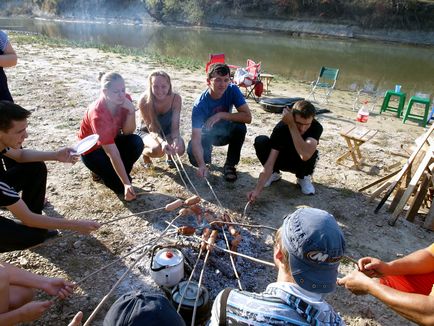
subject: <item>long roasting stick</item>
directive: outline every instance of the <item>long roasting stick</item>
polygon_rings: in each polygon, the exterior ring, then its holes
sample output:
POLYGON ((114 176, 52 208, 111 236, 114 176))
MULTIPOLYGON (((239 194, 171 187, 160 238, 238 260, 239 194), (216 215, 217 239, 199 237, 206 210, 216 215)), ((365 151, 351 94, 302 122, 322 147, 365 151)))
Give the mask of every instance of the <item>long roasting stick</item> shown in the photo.
MULTIPOLYGON (((234 274, 237 280, 238 284, 240 290, 243 290, 239 275, 237 271, 234 259, 232 255, 233 254, 229 254, 230 259, 232 267, 234 271, 234 274)), ((225 230, 225 228, 226 227, 222 226, 222 230, 225 240, 226 245, 229 250, 231 249, 229 243, 225 230)))
POLYGON ((262 228, 269 229, 273 231, 277 231, 279 229, 270 226, 260 225, 254 225, 242 223, 230 222, 223 221, 217 220, 219 221, 213 221, 209 224, 211 225, 219 223, 219 224, 234 225, 242 226, 246 227, 255 228, 262 228))
POLYGON ((197 308, 197 303, 201 292, 200 290, 204 272, 208 259, 210 251, 209 249, 208 249, 204 259, 203 266, 199 277, 198 284, 198 288, 194 304, 193 312, 192 315, 191 326, 194 326, 195 324, 195 320, 197 308))
POLYGON ((203 251, 201 247, 197 259, 191 273, 186 285, 182 294, 181 293, 181 298, 178 305, 177 312, 179 313, 182 304, 186 293, 187 288, 188 288, 193 277, 197 266, 203 251))
MULTIPOLYGON (((238 256, 245 258, 252 261, 266 265, 273 267, 275 267, 275 264, 270 262, 259 259, 243 254, 233 251, 225 249, 216 245, 217 244, 212 244, 214 248, 216 248, 222 251, 238 256)), ((202 239, 196 235, 194 235, 194 237, 201 241, 206 242, 204 243, 211 244, 206 240, 202 239)))
POLYGON ((401 171, 395 178, 395 179, 389 187, 386 193, 376 208, 375 207, 374 213, 378 213, 378 212, 384 204, 394 190, 398 183, 408 170, 412 164, 420 150, 421 150, 434 129, 434 124, 433 124, 428 131, 424 136, 423 139, 416 149, 409 158, 403 167, 401 171))
POLYGON ((136 213, 135 213, 128 215, 115 218, 99 224, 102 226, 105 225, 110 224, 117 221, 131 217, 143 214, 154 212, 158 211, 163 210, 166 208, 164 207, 160 207, 162 208, 158 208, 149 210, 136 213))
MULTIPOLYGON (((112 287, 110 291, 105 295, 98 305, 93 311, 92 313, 86 321, 83 326, 89 326, 92 321, 93 320, 100 309, 108 299, 117 287, 129 273, 136 264, 148 253, 150 247, 141 254, 138 258, 124 273, 112 287)), ((162 232, 159 237, 152 242, 152 245, 156 243, 162 238, 163 238, 165 234, 173 224, 181 215, 179 214, 173 219, 172 219, 168 226, 162 232)))

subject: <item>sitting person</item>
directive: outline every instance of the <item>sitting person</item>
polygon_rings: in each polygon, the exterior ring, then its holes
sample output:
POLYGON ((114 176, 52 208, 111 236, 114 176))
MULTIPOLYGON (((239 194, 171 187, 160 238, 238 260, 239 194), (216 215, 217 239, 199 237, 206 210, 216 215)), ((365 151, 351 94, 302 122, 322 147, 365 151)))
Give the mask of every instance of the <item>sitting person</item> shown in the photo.
POLYGON ((34 290, 39 289, 52 296, 58 296, 61 300, 65 298, 73 292, 73 284, 65 280, 58 278, 50 278, 34 274, 6 263, 0 262, 0 325, 7 326, 36 320, 41 317, 44 312, 52 305, 52 301, 32 301, 34 297, 34 290))
POLYGON ((17 64, 17 56, 10 42, 6 33, 0 30, 0 100, 5 100, 13 102, 13 99, 10 93, 8 86, 6 74, 4 72, 3 68, 12 67, 17 64))
POLYGON ((237 86, 231 83, 230 70, 226 64, 217 63, 210 66, 207 77, 208 89, 203 92, 195 101, 192 112, 192 137, 187 150, 191 164, 198 168, 197 174, 201 177, 205 177, 208 171, 207 164, 211 163, 212 146, 221 146, 229 144, 228 148, 226 161, 224 165, 224 175, 226 181, 236 181, 237 175, 235 166, 239 163, 241 150, 246 134, 246 124, 251 122, 251 112, 241 92, 237 86), (232 113, 233 105, 238 112, 232 113))
POLYGON ((45 200, 47 169, 43 160, 56 160, 62 162, 75 162, 75 158, 70 153, 71 149, 66 148, 53 152, 46 152, 23 149, 21 147, 27 135, 26 129, 28 124, 27 119, 30 115, 29 111, 9 101, 0 101, 0 157, 6 164, 0 164, 0 206, 8 209, 20 222, 0 216, 0 252, 24 249, 42 242, 47 238, 57 234, 57 231, 50 231, 46 229, 68 229, 86 233, 96 230, 100 226, 97 222, 86 220, 69 220, 49 217, 41 215, 45 200), (17 192, 22 191, 21 199, 17 192))
POLYGON ((101 75, 101 90, 100 97, 90 105, 81 122, 78 136, 80 140, 92 134, 99 134, 99 139, 96 145, 82 155, 82 161, 93 173, 94 178, 101 178, 105 185, 117 193, 123 194, 126 201, 130 201, 136 198, 135 192, 132 185, 132 180, 130 173, 135 162, 139 159, 143 149, 143 142, 139 135, 133 134, 136 128, 135 117, 135 108, 131 101, 131 97, 125 93, 125 82, 120 74, 112 72, 101 75))
POLYGON ((420 325, 434 325, 434 243, 430 246, 412 253, 402 258, 397 259, 387 263, 375 258, 369 257, 361 258, 358 262, 358 266, 359 270, 355 270, 350 274, 343 278, 338 280, 338 284, 345 287, 355 294, 371 294, 402 316, 420 325))
MULTIPOLYGON (((136 293, 130 292, 119 297, 111 306, 104 319, 103 326, 178 326, 185 326, 185 322, 165 296, 158 294, 147 294, 143 292, 136 293)), ((68 326, 80 326, 83 316, 82 312, 78 312, 68 326)))
POLYGON ((254 202, 262 191, 264 187, 269 187, 271 183, 281 179, 280 171, 288 171, 295 174, 297 178, 297 183, 300 187, 303 194, 310 195, 315 193, 315 189, 311 182, 311 176, 314 170, 318 155, 317 146, 324 127, 315 119, 315 108, 310 102, 302 100, 295 103, 293 109, 285 108, 283 112, 282 120, 274 127, 271 137, 263 136, 256 137, 254 144, 257 156, 263 166, 263 170, 260 174, 257 184, 254 190, 248 193, 248 200, 254 202))
POLYGON ((273 258, 278 271, 277 282, 269 284, 264 292, 257 294, 244 291, 227 289, 219 293, 213 304, 210 325, 283 325, 345 325, 342 319, 324 299, 324 295, 335 290, 339 263, 345 249, 345 242, 343 234, 333 216, 322 210, 311 208, 301 208, 285 217, 283 224, 276 234, 273 258))
POLYGON ((174 168, 175 166, 171 156, 177 154, 182 156, 185 151, 185 145, 183 140, 180 135, 180 115, 182 104, 182 100, 180 95, 172 91, 172 86, 170 77, 165 71, 153 71, 148 78, 148 91, 142 95, 139 101, 139 107, 142 118, 142 125, 137 133, 142 137, 144 144, 143 159, 146 166, 153 164, 151 158, 162 157, 165 153, 167 156, 167 163, 169 167, 174 168))

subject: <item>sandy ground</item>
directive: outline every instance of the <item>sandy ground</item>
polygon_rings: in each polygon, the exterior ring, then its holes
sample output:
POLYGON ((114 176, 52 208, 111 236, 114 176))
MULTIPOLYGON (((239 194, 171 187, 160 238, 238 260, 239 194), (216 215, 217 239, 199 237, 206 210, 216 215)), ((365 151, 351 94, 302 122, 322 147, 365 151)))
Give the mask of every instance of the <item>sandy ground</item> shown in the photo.
MULTIPOLYGON (((284 172, 283 179, 264 191, 256 204, 247 210, 247 218, 240 218, 246 202, 246 193, 254 187, 261 168, 253 149, 254 137, 260 134, 269 134, 281 117, 277 114, 266 113, 256 102, 248 101, 254 115, 242 151, 242 158, 238 167, 240 180, 233 184, 225 182, 221 177, 226 147, 215 150, 210 182, 223 206, 236 218, 251 223, 279 227, 283 215, 303 205, 325 209, 334 215, 344 231, 347 242, 347 254, 355 258, 372 255, 388 260, 404 255, 433 241, 433 233, 400 218, 393 228, 386 223, 389 213, 384 207, 377 215, 373 213, 376 204, 369 201, 369 194, 357 192, 358 188, 390 172, 387 168, 403 160, 391 152, 402 152, 401 145, 408 151, 414 140, 425 131, 414 122, 404 124, 391 114, 378 115, 379 103, 372 113, 365 127, 379 130, 378 134, 361 148, 366 159, 361 171, 351 168, 350 162, 345 166, 336 164, 336 158, 344 152, 346 147, 339 131, 346 126, 355 124, 356 113, 352 109, 354 93, 335 91, 328 105, 319 103, 318 108, 327 108, 332 112, 319 115, 318 120, 324 125, 324 132, 319 145, 320 157, 314 176, 317 192, 316 196, 303 196, 295 185, 295 176, 284 172)), ((49 150, 74 144, 79 123, 87 105, 96 98, 99 92, 97 78, 99 71, 116 70, 124 76, 128 90, 136 102, 146 85, 146 76, 152 69, 161 68, 145 59, 101 52, 97 50, 65 47, 54 48, 33 44, 14 44, 20 59, 18 65, 6 71, 15 102, 32 111, 29 128, 29 137, 25 145, 29 148, 49 150)), ((191 194, 184 186, 175 170, 169 170, 162 160, 156 160, 156 169, 146 170, 138 163, 133 170, 134 185, 139 196, 135 202, 125 203, 102 185, 91 180, 89 172, 81 162, 74 165, 47 162, 49 171, 47 193, 49 203, 45 211, 47 215, 71 219, 90 218, 103 221, 116 217, 162 207, 176 197, 186 198, 191 194)), ((3 254, 0 258, 39 274, 65 277, 77 281, 108 263, 155 238, 166 225, 162 221, 171 219, 176 215, 159 212, 130 217, 103 227, 89 237, 65 232, 65 237, 37 249, 3 254)), ((138 253, 118 262, 82 283, 74 296, 64 302, 57 302, 36 325, 66 325, 77 310, 84 310, 86 319, 122 273, 137 259, 138 253)), ((404 325, 410 324, 371 297, 356 297, 344 289, 339 289, 327 299, 342 315, 348 325, 404 325)), ((182 134, 187 141, 190 136, 190 117, 192 102, 206 86, 203 71, 193 72, 164 67, 172 75, 174 87, 183 97, 182 134)), ((237 265, 242 283, 247 290, 262 291, 276 276, 272 268, 238 259, 237 265)), ((272 257, 271 231, 242 229, 244 241, 238 250, 271 261, 272 257)), ((121 284, 109 300, 130 289, 158 290, 149 275, 148 255, 121 284)), ((214 263, 208 265, 204 282, 213 296, 225 286, 237 286, 233 277, 220 278, 219 264, 228 266, 228 257, 215 254, 214 263)), ((284 83, 272 82, 270 96, 289 97, 308 96, 308 85, 294 81, 288 81, 284 83)), ((193 169, 184 155, 185 169, 202 197, 212 203, 216 202, 207 184, 196 177, 193 169)), ((93 324, 100 325, 109 305, 105 305, 93 324)), ((345 274, 353 269, 352 264, 341 264, 340 273, 345 274)), ((198 250, 189 250, 193 259, 198 250)))

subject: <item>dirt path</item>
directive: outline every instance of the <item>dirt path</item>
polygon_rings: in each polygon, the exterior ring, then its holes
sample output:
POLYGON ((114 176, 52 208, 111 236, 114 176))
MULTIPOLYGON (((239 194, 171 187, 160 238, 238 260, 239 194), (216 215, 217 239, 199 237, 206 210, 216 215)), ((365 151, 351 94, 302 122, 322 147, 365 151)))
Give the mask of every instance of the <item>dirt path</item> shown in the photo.
MULTIPOLYGON (((348 255, 357 258, 370 254, 389 260, 433 242, 433 234, 400 218, 395 228, 386 224, 389 215, 384 207, 377 216, 373 212, 375 205, 366 194, 356 192, 358 188, 388 173, 387 168, 403 159, 389 153, 402 151, 400 144, 409 149, 415 138, 423 133, 423 129, 410 122, 404 125, 391 114, 377 115, 378 107, 371 115, 365 127, 378 129, 379 133, 368 143, 362 147, 366 160, 361 172, 335 163, 336 158, 346 150, 338 131, 345 126, 355 124, 356 112, 351 111, 354 94, 336 91, 328 105, 318 105, 332 112, 318 116, 325 129, 320 142, 320 159, 314 175, 317 195, 309 197, 302 195, 296 187, 294 175, 284 174, 283 179, 264 191, 261 198, 248 212, 247 221, 279 227, 283 215, 301 205, 307 205, 327 210, 335 216, 346 234, 348 255)), ((94 49, 44 47, 36 44, 16 44, 16 50, 19 55, 19 65, 6 71, 15 102, 32 111, 26 147, 49 150, 73 144, 76 140, 75 135, 86 106, 99 95, 97 77, 100 71, 116 70, 124 76, 128 90, 136 102, 146 85, 146 77, 150 70, 158 67, 144 59, 105 53, 94 49)), ((134 184, 142 194, 134 203, 125 203, 99 183, 92 182, 88 171, 81 162, 73 166, 62 164, 49 163, 48 191, 49 205, 45 211, 47 215, 57 215, 72 219, 91 218, 103 221, 111 218, 160 207, 177 197, 186 198, 189 194, 174 171, 166 168, 163 161, 156 161, 157 168, 147 172, 138 163, 133 172, 134 184)), ((102 228, 91 236, 72 235, 38 249, 2 254, 2 259, 32 271, 46 275, 67 277, 76 281, 109 262, 154 238, 165 226, 162 220, 169 220, 175 216, 158 212, 123 220, 102 228)), ((217 149, 210 181, 224 206, 238 219, 246 203, 246 193, 254 187, 261 168, 253 150, 253 139, 260 134, 269 134, 280 117, 263 111, 259 105, 250 101, 253 117, 242 152, 239 180, 234 184, 223 182, 221 167, 226 149, 217 149)), ((127 267, 133 263, 137 254, 119 262, 81 285, 76 294, 68 301, 56 304, 36 325, 65 325, 78 309, 88 315, 127 267)), ((348 325, 407 325, 405 321, 371 297, 356 297, 341 288, 327 299, 342 315, 348 325)), ((183 96, 182 131, 185 140, 189 140, 191 107, 195 98, 206 86, 202 71, 191 72, 165 67, 173 79, 174 88, 183 96)), ((273 269, 238 259, 241 279, 247 289, 261 291, 275 276, 273 269)), ((270 232, 243 230, 244 240, 239 250, 272 261, 272 236, 270 232)), ((149 257, 122 284, 118 293, 131 289, 158 290, 148 273, 149 257)), ((223 286, 236 286, 235 279, 217 276, 220 272, 217 259, 209 267, 205 282, 213 297, 223 286)), ((308 87, 293 80, 283 84, 275 83, 271 84, 272 96, 307 96, 308 87)), ((202 197, 211 202, 215 201, 205 182, 196 178, 193 170, 184 155, 185 167, 202 197)), ((352 270, 353 266, 341 265, 340 272, 344 274, 352 270)), ((94 323, 100 326, 107 305, 94 323)))

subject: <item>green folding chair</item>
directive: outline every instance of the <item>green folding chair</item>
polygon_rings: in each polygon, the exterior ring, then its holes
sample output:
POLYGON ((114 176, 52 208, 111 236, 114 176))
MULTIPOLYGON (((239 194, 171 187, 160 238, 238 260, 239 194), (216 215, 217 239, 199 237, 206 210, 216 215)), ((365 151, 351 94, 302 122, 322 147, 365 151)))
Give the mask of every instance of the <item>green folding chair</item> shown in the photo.
POLYGON ((315 94, 319 95, 323 92, 323 97, 326 103, 328 103, 328 99, 335 87, 339 73, 339 69, 336 68, 322 67, 319 74, 317 80, 312 83, 312 88, 308 96, 308 100, 311 96, 315 102, 316 100, 315 94))

